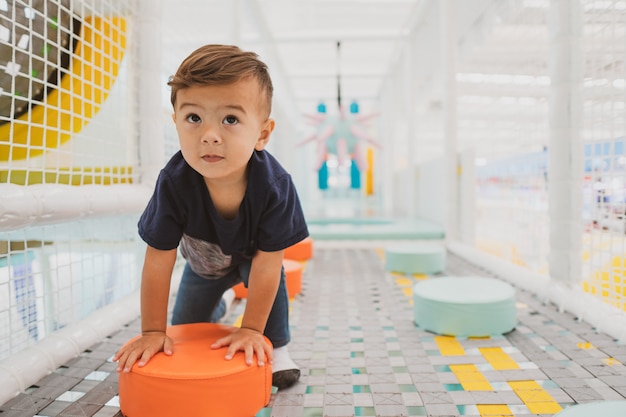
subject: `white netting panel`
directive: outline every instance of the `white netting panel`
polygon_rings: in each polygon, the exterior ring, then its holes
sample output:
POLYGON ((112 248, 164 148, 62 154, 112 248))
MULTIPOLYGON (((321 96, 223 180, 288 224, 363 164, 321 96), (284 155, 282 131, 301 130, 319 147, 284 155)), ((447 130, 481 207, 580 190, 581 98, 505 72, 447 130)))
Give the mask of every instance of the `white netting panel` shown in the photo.
POLYGON ((459 147, 475 149, 477 182, 476 193, 476 245, 480 249, 538 273, 547 273, 547 258, 549 249, 547 203, 548 198, 547 179, 548 113, 549 77, 547 72, 548 52, 547 3, 514 2, 509 9, 493 8, 483 22, 483 39, 463 51, 458 76, 458 123, 459 147), (508 59, 496 58, 505 54, 508 59))
POLYGON ((132 2, 128 0, 0 0, 0 194, 0 360, 21 351, 53 332, 85 318, 91 313, 124 297, 137 289, 143 250, 137 239, 138 204, 146 190, 135 189, 140 169, 135 114, 137 108, 133 77, 132 28, 132 2))
POLYGON ((133 95, 129 73, 130 18, 128 0, 71 1, 15 1, 1 2, 0 13, 0 133, 0 182, 24 185, 40 183, 65 184, 112 184, 133 182, 137 161, 137 142, 134 138, 133 95))
MULTIPOLYGON (((541 274, 548 274, 549 242, 548 190, 549 120, 550 78, 549 1, 514 2, 509 10, 500 10, 489 29, 478 44, 463 54, 457 78, 459 82, 459 145, 475 149, 477 158, 476 244, 478 248, 541 274), (504 50, 516 51, 504 60, 495 58, 504 50), (517 144, 517 150, 511 151, 511 143, 517 144)), ((626 309, 625 296, 626 169, 625 94, 626 1, 584 1, 580 3, 583 15, 582 37, 583 76, 582 85, 583 129, 581 134, 584 171, 581 222, 583 226, 582 265, 579 288, 622 311, 626 309)))
POLYGON ((0 360, 22 350, 55 331, 84 318, 95 311, 120 299, 137 289, 143 255, 143 246, 136 241, 136 218, 131 216, 116 216, 96 219, 80 220, 70 223, 30 228, 0 234, 0 250, 3 254, 0 259, 0 360))
POLYGON ((584 16, 583 48, 584 58, 584 82, 583 86, 584 126, 582 137, 584 148, 583 218, 585 229, 583 237, 583 257, 582 286, 585 291, 626 312, 626 224, 625 220, 626 212, 626 131, 625 127, 626 117, 626 1, 595 1, 587 0, 583 2, 584 16))

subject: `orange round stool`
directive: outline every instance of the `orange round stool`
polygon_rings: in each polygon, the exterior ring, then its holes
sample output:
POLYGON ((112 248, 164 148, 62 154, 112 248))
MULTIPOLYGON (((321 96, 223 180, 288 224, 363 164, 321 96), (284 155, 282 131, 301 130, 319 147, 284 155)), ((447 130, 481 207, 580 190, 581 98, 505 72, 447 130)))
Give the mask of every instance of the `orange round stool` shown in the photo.
POLYGON ((231 288, 233 289, 235 294, 235 298, 242 299, 248 298, 247 297, 247 289, 244 285, 242 281, 231 288))
POLYGON ((297 294, 301 293, 302 289, 302 277, 303 267, 302 263, 295 260, 287 259, 283 259, 283 265, 286 276, 286 283, 288 295, 290 299, 294 298, 297 294))
POLYGON ((307 237, 301 241, 285 249, 284 256, 286 259, 290 259, 298 261, 305 261, 311 259, 313 256, 313 241, 311 237, 307 237))
MULTIPOLYGON (((293 298, 302 291, 302 280, 303 264, 297 261, 289 259, 284 259, 283 262, 286 278, 286 283, 288 295, 291 300, 293 298)), ((232 287, 235 293, 235 297, 240 299, 247 298, 248 291, 242 282, 232 287)))
POLYGON ((226 348, 213 349, 209 346, 216 340, 230 333, 235 328, 213 323, 195 323, 167 327, 167 333, 174 341, 174 353, 170 357, 161 352, 156 355, 143 367, 133 366, 130 373, 119 373, 119 401, 122 414, 127 417, 215 416, 226 417, 253 417, 269 402, 272 388, 272 370, 270 364, 260 367, 255 364, 251 366, 246 365, 243 352, 239 352, 229 361, 224 359, 226 348))

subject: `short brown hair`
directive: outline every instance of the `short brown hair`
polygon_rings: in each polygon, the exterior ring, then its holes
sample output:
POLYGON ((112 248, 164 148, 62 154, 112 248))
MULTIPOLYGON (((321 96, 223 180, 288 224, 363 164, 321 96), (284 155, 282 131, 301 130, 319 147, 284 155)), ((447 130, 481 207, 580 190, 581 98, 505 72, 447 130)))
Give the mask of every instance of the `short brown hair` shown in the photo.
POLYGON ((264 96, 268 117, 271 111, 273 88, 267 65, 261 61, 256 53, 243 51, 238 46, 209 44, 201 47, 192 52, 180 65, 175 75, 170 78, 167 84, 171 87, 171 104, 175 106, 177 91, 193 86, 216 85, 228 85, 248 77, 252 77, 257 79, 261 92, 264 96))

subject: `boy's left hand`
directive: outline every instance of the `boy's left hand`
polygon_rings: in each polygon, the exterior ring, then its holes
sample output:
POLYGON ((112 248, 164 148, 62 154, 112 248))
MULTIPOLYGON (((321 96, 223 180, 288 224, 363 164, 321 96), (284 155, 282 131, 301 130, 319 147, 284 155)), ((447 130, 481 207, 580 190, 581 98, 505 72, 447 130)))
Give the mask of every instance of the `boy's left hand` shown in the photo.
POLYGON ((270 364, 273 358, 272 353, 273 347, 259 331, 246 328, 237 328, 234 332, 218 340, 210 346, 215 349, 228 346, 228 348, 225 359, 230 360, 238 350, 244 352, 246 364, 250 366, 253 364, 253 357, 256 353, 258 365, 264 366, 266 357, 270 364))

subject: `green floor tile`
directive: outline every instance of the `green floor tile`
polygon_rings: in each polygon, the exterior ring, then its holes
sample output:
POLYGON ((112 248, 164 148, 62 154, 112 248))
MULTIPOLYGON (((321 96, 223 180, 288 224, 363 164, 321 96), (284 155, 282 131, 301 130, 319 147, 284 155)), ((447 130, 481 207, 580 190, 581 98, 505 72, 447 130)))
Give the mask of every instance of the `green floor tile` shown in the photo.
POLYGON ((320 393, 324 393, 325 391, 325 387, 323 386, 307 386, 306 391, 307 394, 320 393))
POLYGON ((427 416, 427 414, 426 410, 424 406, 407 406, 406 408, 409 415, 411 417, 427 416))
POLYGON ((353 393, 370 393, 371 391, 369 385, 354 385, 353 388, 353 393))
POLYGON ((492 387, 494 391, 511 391, 513 390, 510 385, 506 382, 500 382, 497 381, 493 382, 489 382, 492 387))
POLYGON ((319 376, 326 375, 326 369, 322 368, 313 368, 309 370, 309 375, 314 376, 319 376))
POLYGON ((303 417, 324 417, 323 410, 323 408, 319 407, 304 407, 303 412, 303 417))
POLYGON ((271 417, 271 413, 272 409, 270 408, 265 408, 255 415, 255 417, 271 417))
POLYGON ((376 412, 374 408, 375 407, 355 407, 354 412, 355 410, 355 416, 376 416, 376 412))
POLYGON ((311 359, 323 359, 327 357, 328 353, 326 352, 313 352, 311 355, 311 359))
POLYGON ((542 388, 546 389, 550 389, 559 388, 559 385, 553 381, 549 380, 545 380, 543 381, 537 381, 542 388))
POLYGON ((461 416, 467 415, 471 415, 473 416, 477 415, 481 415, 478 410, 478 408, 474 405, 457 405, 457 409, 458 409, 461 416))

